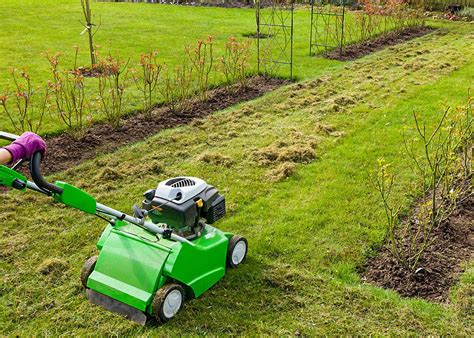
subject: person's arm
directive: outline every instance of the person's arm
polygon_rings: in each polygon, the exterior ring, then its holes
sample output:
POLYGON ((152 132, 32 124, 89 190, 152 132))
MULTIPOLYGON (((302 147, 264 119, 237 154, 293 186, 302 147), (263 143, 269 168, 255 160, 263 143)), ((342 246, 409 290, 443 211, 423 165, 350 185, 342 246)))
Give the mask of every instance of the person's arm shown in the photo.
POLYGON ((12 157, 11 153, 7 150, 2 148, 1 150, 0 148, 0 165, 8 164, 9 163, 12 161, 12 157))
POLYGON ((20 160, 29 158, 38 151, 42 152, 44 154, 46 150, 46 145, 41 137, 31 132, 24 132, 19 138, 9 145, 0 149, 0 165, 7 164, 11 162, 16 162, 20 160))

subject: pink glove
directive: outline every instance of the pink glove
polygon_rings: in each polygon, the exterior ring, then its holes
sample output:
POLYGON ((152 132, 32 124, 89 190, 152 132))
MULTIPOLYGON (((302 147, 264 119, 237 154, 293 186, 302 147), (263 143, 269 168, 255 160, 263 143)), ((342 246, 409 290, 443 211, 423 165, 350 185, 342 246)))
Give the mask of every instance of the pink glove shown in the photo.
POLYGON ((42 138, 35 134, 31 132, 24 132, 19 138, 9 145, 3 148, 11 153, 12 157, 12 163, 16 162, 21 159, 29 159, 35 152, 40 151, 43 155, 46 150, 46 145, 42 138))

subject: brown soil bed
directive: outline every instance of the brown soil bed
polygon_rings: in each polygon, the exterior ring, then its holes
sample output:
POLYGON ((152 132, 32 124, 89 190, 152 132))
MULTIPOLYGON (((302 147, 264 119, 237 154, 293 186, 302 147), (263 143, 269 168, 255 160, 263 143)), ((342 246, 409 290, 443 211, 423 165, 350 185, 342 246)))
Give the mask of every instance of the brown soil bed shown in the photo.
POLYGON ((69 71, 72 73, 76 73, 77 72, 81 75, 85 77, 96 77, 112 75, 113 74, 109 71, 103 71, 99 69, 95 68, 87 67, 78 67, 77 69, 69 71))
POLYGON ((385 246, 377 255, 368 262, 367 269, 363 275, 363 280, 384 288, 395 290, 403 296, 412 297, 419 297, 438 302, 447 302, 449 295, 449 290, 458 280, 460 275, 463 271, 463 263, 474 258, 474 194, 458 205, 456 210, 447 221, 434 231, 436 242, 426 250, 420 259, 416 273, 407 270, 396 261, 385 246))
POLYGON ((254 32, 250 32, 252 33, 246 33, 242 34, 242 36, 247 38, 258 39, 258 38, 263 39, 267 39, 273 37, 273 35, 271 34, 260 33, 254 32))
POLYGON ((328 58, 343 61, 347 61, 357 59, 375 52, 389 46, 395 45, 427 34, 435 30, 433 28, 426 26, 414 27, 407 28, 401 31, 388 33, 370 40, 364 42, 353 44, 343 48, 342 53, 338 50, 329 51, 326 56, 328 58))
MULTIPOLYGON (((238 0, 234 1, 226 1, 225 3, 221 3, 217 1, 202 2, 196 1, 186 0, 177 2, 172 0, 163 0, 159 1, 155 0, 156 1, 140 1, 143 3, 145 2, 151 4, 167 4, 179 6, 205 7, 211 7, 234 8, 254 8, 253 2, 239 1, 238 0)), ((130 0, 101 0, 98 2, 137 2, 130 0)))
POLYGON ((48 174, 67 169, 89 159, 95 158, 99 154, 113 151, 122 146, 142 140, 164 129, 171 128, 189 123, 195 119, 204 117, 216 111, 221 110, 236 104, 256 98, 283 85, 286 81, 279 79, 270 79, 258 76, 249 79, 247 87, 242 89, 222 87, 210 91, 207 101, 194 100, 188 104, 189 109, 182 112, 173 112, 167 106, 155 109, 153 118, 147 118, 141 114, 123 118, 120 127, 115 130, 107 124, 96 124, 89 128, 83 138, 79 140, 75 140, 66 133, 46 139, 48 148, 46 157, 43 163, 43 173, 48 174))

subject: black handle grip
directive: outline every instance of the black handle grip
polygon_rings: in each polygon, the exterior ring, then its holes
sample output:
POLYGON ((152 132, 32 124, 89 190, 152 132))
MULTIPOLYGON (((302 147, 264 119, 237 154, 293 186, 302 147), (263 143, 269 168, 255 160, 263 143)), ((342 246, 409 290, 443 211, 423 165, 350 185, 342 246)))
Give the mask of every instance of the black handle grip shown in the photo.
POLYGON ((19 136, 12 134, 4 132, 0 132, 0 139, 2 139, 13 142, 14 141, 19 138, 19 136))
POLYGON ((63 189, 57 186, 46 181, 43 176, 41 172, 41 166, 42 156, 41 152, 37 152, 33 154, 30 163, 30 172, 33 180, 38 187, 53 193, 59 194, 63 194, 63 189))

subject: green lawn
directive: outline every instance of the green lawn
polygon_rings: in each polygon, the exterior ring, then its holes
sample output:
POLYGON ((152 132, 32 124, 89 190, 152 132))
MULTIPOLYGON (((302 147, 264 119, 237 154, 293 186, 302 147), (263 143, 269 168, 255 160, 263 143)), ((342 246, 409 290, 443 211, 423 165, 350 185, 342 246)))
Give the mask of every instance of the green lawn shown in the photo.
MULTIPOLYGON (((216 54, 222 53, 222 49, 229 36, 245 39, 242 35, 255 32, 255 11, 251 9, 233 9, 166 5, 119 3, 98 3, 92 2, 92 9, 96 22, 102 21, 102 25, 94 41, 100 46, 101 54, 106 56, 109 52, 115 57, 125 60, 130 59, 130 66, 134 67, 138 64, 140 53, 152 50, 159 50, 162 62, 171 66, 178 64, 184 55, 184 47, 210 35, 214 36, 218 48, 216 54)), ((80 34, 83 29, 80 23, 82 12, 79 0, 5 0, 0 2, 0 20, 2 27, 0 34, 0 90, 11 86, 9 73, 12 68, 26 68, 31 74, 34 83, 38 84, 46 83, 49 76, 49 65, 43 54, 49 52, 62 52, 64 65, 73 66, 73 46, 80 46, 79 65, 89 65, 87 37, 80 34)), ((309 57, 309 30, 310 15, 308 10, 300 10, 295 13, 295 77, 306 78, 320 74, 329 68, 336 68, 340 66, 339 62, 319 58, 309 57)), ((56 116, 47 114, 42 133, 53 132, 63 129, 56 116)), ((132 95, 128 100, 127 111, 134 109, 140 101, 135 85, 131 85, 129 90, 132 95)), ((0 120, 0 129, 12 130, 5 117, 0 120)), ((288 69, 283 68, 279 71, 281 76, 288 76, 288 69)), ((253 52, 252 69, 256 72, 256 58, 253 52)), ((213 83, 220 83, 223 78, 214 78, 213 83)), ((89 86, 95 86, 94 82, 89 80, 89 86)), ((256 42, 251 46, 256 51, 256 42)))
POLYGON ((339 65, 334 72, 327 67, 308 80, 280 89, 257 100, 219 112, 191 125, 164 131, 142 142, 99 157, 53 177, 74 183, 90 192, 102 202, 126 211, 141 199, 141 194, 164 178, 184 174, 202 177, 225 194, 229 203, 229 215, 216 226, 249 237, 250 250, 247 262, 239 269, 230 271, 223 280, 201 297, 188 302, 175 320, 161 327, 139 327, 87 302, 78 277, 83 261, 96 252, 95 243, 105 225, 98 220, 56 205, 42 196, 12 192, 3 195, 0 207, 0 332, 5 335, 60 334, 92 335, 239 334, 303 335, 356 333, 379 335, 473 335, 472 292, 474 273, 472 262, 466 262, 467 270, 459 284, 453 287, 449 304, 437 304, 418 299, 402 298, 394 292, 363 284, 357 272, 382 243, 384 217, 380 202, 369 181, 369 174, 380 156, 393 163, 400 184, 394 195, 407 207, 413 202, 413 175, 404 159, 402 148, 402 127, 411 123, 412 109, 424 112, 430 122, 445 105, 462 104, 474 82, 474 35, 470 24, 452 23, 446 29, 352 62, 339 65), (261 156, 270 151, 276 151, 285 160, 261 164, 261 156), (286 180, 275 182, 282 165, 293 167, 294 173, 286 180), (40 271, 45 265, 53 272, 44 276, 40 271), (328 136, 324 128, 339 132, 328 136))

